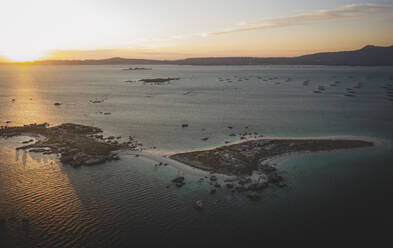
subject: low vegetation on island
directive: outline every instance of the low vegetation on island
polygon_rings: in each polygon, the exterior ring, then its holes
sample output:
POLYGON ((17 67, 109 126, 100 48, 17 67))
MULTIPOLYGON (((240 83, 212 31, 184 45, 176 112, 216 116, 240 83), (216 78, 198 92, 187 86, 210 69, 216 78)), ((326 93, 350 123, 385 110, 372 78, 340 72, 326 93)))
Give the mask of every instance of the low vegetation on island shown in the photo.
POLYGON ((273 157, 289 153, 298 152, 311 152, 326 151, 373 146, 372 142, 356 140, 313 139, 262 139, 258 140, 251 140, 236 144, 218 147, 214 149, 201 151, 195 151, 183 153, 179 153, 171 156, 171 158, 185 163, 197 168, 210 171, 217 173, 229 175, 248 175, 252 172, 258 169, 260 164, 265 160, 273 157))
MULTIPOLYGON (((256 191, 265 189, 270 184, 281 187, 285 185, 281 176, 277 174, 277 169, 270 164, 272 158, 287 154, 303 152, 310 152, 331 151, 341 149, 359 148, 373 146, 372 142, 357 140, 321 139, 264 139, 246 140, 244 142, 218 147, 213 149, 173 154, 170 158, 199 169, 211 172, 213 175, 210 177, 210 181, 217 181, 217 177, 213 174, 222 174, 229 176, 234 176, 235 180, 227 180, 227 188, 235 192, 249 191, 249 197, 254 199, 258 197, 256 191)), ((221 184, 213 183, 214 186, 221 187, 221 184)), ((216 193, 213 188, 212 193, 216 193)))
POLYGON ((127 149, 138 150, 140 145, 131 136, 127 142, 120 143, 117 138, 111 136, 106 138, 103 137, 101 129, 94 127, 69 123, 58 125, 60 126, 49 127, 47 123, 42 124, 35 124, 13 127, 9 127, 5 126, 0 128, 0 137, 11 137, 23 135, 37 137, 42 137, 35 144, 33 139, 23 142, 25 145, 16 149, 21 150, 28 150, 31 152, 39 152, 45 154, 59 154, 62 163, 74 166, 99 164, 108 161, 120 159, 115 151, 127 149))

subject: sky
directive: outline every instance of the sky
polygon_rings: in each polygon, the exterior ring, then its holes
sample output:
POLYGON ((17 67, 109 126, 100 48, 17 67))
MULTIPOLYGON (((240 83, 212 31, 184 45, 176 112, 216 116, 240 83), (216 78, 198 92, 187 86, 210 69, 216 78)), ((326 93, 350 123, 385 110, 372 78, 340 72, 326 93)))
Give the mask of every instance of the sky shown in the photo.
POLYGON ((301 0, 150 0, 0 0, 0 60, 15 61, 29 61, 43 59, 97 59, 115 57, 163 59, 177 59, 191 57, 213 57, 236 56, 271 57, 294 56, 318 52, 348 50, 355 50, 369 44, 384 46, 393 45, 393 0, 348 1, 344 0, 314 1, 301 0))

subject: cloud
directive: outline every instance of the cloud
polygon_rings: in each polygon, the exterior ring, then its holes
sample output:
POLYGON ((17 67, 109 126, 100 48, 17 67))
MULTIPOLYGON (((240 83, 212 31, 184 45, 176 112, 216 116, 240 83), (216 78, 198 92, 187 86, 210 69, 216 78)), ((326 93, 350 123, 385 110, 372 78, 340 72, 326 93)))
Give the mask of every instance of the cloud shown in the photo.
POLYGON ((352 18, 366 15, 371 14, 388 13, 389 14, 393 13, 393 5, 364 4, 353 4, 338 8, 326 10, 321 10, 314 12, 310 13, 306 13, 285 17, 271 19, 259 21, 251 21, 240 23, 237 27, 221 31, 206 33, 201 36, 208 36, 219 35, 256 30, 261 30, 270 28, 274 28, 308 24, 321 21, 325 21, 344 18, 352 18))

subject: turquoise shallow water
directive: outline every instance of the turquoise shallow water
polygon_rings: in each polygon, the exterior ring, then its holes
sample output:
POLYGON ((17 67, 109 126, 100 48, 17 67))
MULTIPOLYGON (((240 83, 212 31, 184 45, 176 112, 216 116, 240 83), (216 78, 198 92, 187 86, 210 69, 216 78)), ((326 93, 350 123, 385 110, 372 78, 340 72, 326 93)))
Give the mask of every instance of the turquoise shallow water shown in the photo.
POLYGON ((244 196, 221 190, 214 197, 208 194, 211 185, 197 183, 198 178, 186 177, 186 186, 180 189, 166 187, 179 172, 169 167, 154 168, 154 163, 146 159, 124 156, 120 161, 92 167, 73 168, 62 165, 54 158, 15 151, 24 137, 0 140, 0 218, 7 220, 1 226, 1 241, 9 247, 124 247, 142 241, 146 244, 181 243, 198 240, 201 244, 218 243, 228 245, 256 240, 262 242, 311 241, 382 242, 388 233, 385 226, 393 221, 391 197, 393 190, 392 148, 389 142, 393 142, 393 101, 389 94, 391 88, 393 71, 390 67, 307 67, 285 66, 205 67, 173 66, 154 66, 152 71, 123 71, 121 66, 53 66, 17 67, 1 66, 0 71, 0 120, 4 126, 8 120, 11 125, 45 122, 55 124, 70 122, 97 126, 103 129, 106 135, 134 136, 147 147, 156 146, 158 151, 181 151, 219 145, 231 140, 229 133, 248 130, 270 136, 292 137, 338 135, 370 136, 387 140, 387 145, 382 147, 334 153, 306 155, 285 161, 278 167, 289 186, 283 189, 274 188, 264 191, 259 202, 251 202, 244 196), (144 85, 124 81, 156 77, 181 77, 180 81, 173 81, 168 85, 144 85), (206 206, 203 212, 195 211, 190 204, 196 199, 202 199, 206 206), (355 97, 345 97, 348 87, 355 91, 355 97), (320 85, 327 89, 321 94, 313 93, 320 85), (96 99, 105 100, 97 105, 88 101, 96 99), (189 123, 189 128, 181 129, 181 123, 189 123), (207 142, 200 141, 200 137, 210 137, 207 142), (56 101, 64 104, 59 107, 53 106, 56 101), (104 116, 99 112, 111 112, 104 116))

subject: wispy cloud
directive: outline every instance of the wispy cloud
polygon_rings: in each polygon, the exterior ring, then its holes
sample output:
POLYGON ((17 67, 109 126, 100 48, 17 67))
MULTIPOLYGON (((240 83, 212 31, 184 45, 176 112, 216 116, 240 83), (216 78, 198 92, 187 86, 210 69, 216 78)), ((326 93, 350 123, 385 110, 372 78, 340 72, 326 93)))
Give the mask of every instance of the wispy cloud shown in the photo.
POLYGON ((386 5, 372 4, 352 4, 339 8, 324 10, 320 10, 315 12, 307 13, 300 14, 291 16, 271 19, 259 21, 249 21, 238 24, 236 27, 228 29, 221 31, 205 33, 203 36, 221 35, 239 32, 243 32, 255 30, 261 30, 270 28, 287 27, 287 26, 304 25, 321 21, 333 20, 334 19, 349 18, 358 17, 366 15, 384 13, 393 14, 393 4, 386 5))

